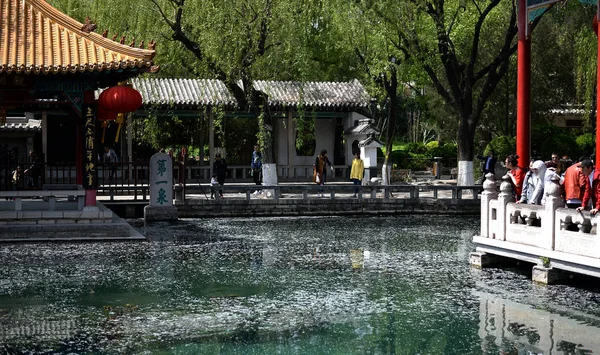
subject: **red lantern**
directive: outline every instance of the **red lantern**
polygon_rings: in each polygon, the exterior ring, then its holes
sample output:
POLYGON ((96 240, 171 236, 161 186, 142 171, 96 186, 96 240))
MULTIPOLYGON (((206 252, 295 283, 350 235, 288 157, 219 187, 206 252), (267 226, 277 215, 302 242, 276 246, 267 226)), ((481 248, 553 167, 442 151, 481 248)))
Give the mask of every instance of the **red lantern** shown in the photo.
POLYGON ((120 85, 109 88, 101 93, 98 99, 98 106, 107 111, 111 111, 116 113, 135 112, 142 104, 142 97, 139 92, 128 85, 120 85))

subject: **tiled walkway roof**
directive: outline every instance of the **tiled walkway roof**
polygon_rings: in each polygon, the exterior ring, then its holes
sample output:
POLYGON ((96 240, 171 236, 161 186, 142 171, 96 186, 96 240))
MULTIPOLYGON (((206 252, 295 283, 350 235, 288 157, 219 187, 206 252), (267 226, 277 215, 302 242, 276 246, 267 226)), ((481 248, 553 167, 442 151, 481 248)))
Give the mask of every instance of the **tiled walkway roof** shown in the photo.
POLYGON ((0 132, 8 132, 6 131, 15 132, 15 131, 22 132, 42 132, 41 125, 41 120, 29 119, 25 117, 7 117, 6 124, 2 125, 0 123, 0 132))
POLYGON ((367 107, 369 103, 369 96, 357 79, 347 82, 292 82, 270 81, 254 81, 254 88, 269 95, 269 105, 280 106, 288 106, 297 107, 301 105, 314 108, 327 109, 332 109, 339 108, 343 109, 350 108, 367 107))
POLYGON ((45 73, 58 73, 113 70, 117 69, 151 67, 155 51, 146 49, 135 48, 121 44, 94 32, 89 32, 84 30, 86 26, 55 9, 43 0, 0 0, 0 72, 34 74, 45 73))
POLYGON ((228 106, 235 105, 236 101, 223 82, 219 80, 197 79, 180 79, 158 78, 136 78, 131 80, 133 87, 141 93, 144 104, 164 105, 169 104, 184 106, 223 105, 228 106))
MULTIPOLYGON (((295 82, 261 81, 255 82, 255 89, 261 90, 269 94, 269 102, 271 106, 290 107, 297 107, 302 103, 306 108, 317 109, 324 111, 337 110, 353 110, 367 107, 369 101, 367 93, 357 79, 350 82, 315 82, 303 83, 295 82), (303 87, 304 95, 299 95, 303 87)), ((170 105, 197 107, 207 105, 218 106, 216 105, 236 106, 237 102, 235 97, 230 92, 223 81, 219 80, 203 79, 146 78, 136 78, 131 80, 132 86, 141 93, 145 105, 170 105)), ((95 94, 97 98, 102 90, 98 90, 95 94)))

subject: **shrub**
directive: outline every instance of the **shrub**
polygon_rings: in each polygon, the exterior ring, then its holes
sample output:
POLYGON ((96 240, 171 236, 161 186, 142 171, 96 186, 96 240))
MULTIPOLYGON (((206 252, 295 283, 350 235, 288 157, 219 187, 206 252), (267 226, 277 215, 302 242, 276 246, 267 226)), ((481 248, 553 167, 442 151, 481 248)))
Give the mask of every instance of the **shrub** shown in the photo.
POLYGON ((575 157, 579 157, 582 152, 577 143, 575 138, 571 134, 565 133, 559 133, 548 137, 543 141, 540 147, 541 159, 545 160, 549 159, 552 153, 555 152, 561 156, 566 154, 575 157))
POLYGON ((485 148, 484 155, 488 155, 490 150, 494 150, 496 156, 499 162, 504 160, 507 156, 511 154, 515 154, 516 146, 516 138, 507 136, 500 136, 493 139, 485 148))
MULTIPOLYGON (((590 156, 591 156, 594 151, 595 145, 595 138, 593 134, 591 133, 587 133, 577 137, 575 140, 578 147, 580 151, 581 155, 590 156)), ((573 159, 577 159, 579 157, 577 156, 571 155, 572 160, 573 159)))

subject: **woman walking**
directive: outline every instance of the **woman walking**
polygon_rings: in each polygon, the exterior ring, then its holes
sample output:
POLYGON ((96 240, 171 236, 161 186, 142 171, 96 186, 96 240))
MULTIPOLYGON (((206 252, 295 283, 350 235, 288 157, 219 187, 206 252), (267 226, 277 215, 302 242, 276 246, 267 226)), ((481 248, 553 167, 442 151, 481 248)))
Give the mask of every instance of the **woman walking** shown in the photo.
MULTIPOLYGON (((360 157, 360 152, 356 151, 354 157, 351 169, 350 178, 355 186, 361 185, 363 177, 364 171, 364 163, 360 157)), ((354 188, 354 193, 353 197, 357 197, 358 187, 354 188)))
MULTIPOLYGON (((333 167, 327 156, 327 152, 324 148, 316 158, 315 163, 313 167, 314 171, 313 176, 313 181, 318 185, 323 186, 326 181, 327 175, 327 166, 328 164, 333 172, 333 167)), ((323 190, 322 188, 318 191, 323 198, 323 190)))

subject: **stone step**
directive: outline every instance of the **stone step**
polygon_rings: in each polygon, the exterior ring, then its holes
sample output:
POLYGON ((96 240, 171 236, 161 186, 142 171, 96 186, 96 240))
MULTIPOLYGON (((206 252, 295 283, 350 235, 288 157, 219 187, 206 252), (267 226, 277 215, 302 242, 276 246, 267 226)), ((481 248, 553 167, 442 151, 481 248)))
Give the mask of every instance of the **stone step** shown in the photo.
POLYGON ((130 226, 126 223, 109 223, 107 224, 52 224, 54 225, 22 224, 0 225, 0 242, 55 241, 73 241, 77 240, 81 241, 116 240, 137 240, 146 238, 132 235, 130 231, 130 226))

